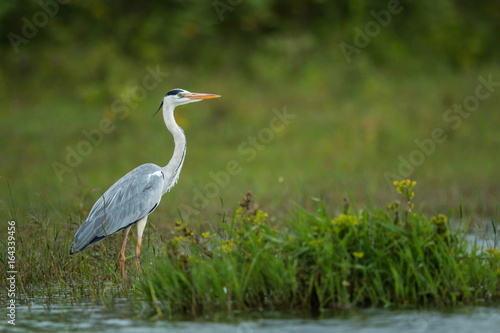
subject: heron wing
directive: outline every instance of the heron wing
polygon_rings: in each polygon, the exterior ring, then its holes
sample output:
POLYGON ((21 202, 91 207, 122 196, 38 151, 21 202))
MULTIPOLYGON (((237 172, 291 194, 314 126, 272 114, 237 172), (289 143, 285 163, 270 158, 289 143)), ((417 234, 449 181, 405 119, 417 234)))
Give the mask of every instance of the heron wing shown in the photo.
POLYGON ((130 226, 134 224, 144 217, 148 215, 156 208, 160 201, 164 182, 164 175, 160 167, 154 164, 145 164, 136 168, 114 183, 98 200, 92 208, 86 220, 80 227, 76 233, 70 252, 73 253, 79 252, 89 245, 100 241, 104 238, 114 233, 130 226))

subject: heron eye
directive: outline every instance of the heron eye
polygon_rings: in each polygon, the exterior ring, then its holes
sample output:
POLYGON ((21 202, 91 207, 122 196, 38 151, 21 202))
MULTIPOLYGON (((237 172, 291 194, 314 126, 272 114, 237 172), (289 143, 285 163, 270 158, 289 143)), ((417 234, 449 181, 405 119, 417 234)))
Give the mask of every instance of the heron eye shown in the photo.
POLYGON ((176 95, 180 98, 184 97, 184 93, 181 93, 181 92, 176 95))

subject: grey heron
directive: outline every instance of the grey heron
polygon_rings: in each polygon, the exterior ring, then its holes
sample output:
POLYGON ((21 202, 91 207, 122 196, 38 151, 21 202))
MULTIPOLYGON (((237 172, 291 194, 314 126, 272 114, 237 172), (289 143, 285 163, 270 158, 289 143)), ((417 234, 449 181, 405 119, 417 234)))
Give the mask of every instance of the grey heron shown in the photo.
POLYGON ((125 276, 125 252, 128 233, 133 225, 137 223, 137 232, 136 263, 139 269, 139 259, 142 237, 148 216, 157 208, 163 195, 171 189, 176 183, 184 161, 186 149, 186 139, 183 130, 176 122, 174 116, 174 110, 176 106, 200 101, 206 99, 218 98, 220 95, 210 94, 194 93, 181 89, 173 89, 166 94, 157 112, 163 107, 163 114, 165 125, 173 136, 175 145, 173 156, 164 168, 151 163, 141 165, 128 173, 111 186, 95 203, 86 219, 81 225, 76 233, 70 249, 70 254, 77 253, 92 244, 98 243, 106 237, 119 231, 125 229, 125 234, 119 258, 122 276, 125 276))

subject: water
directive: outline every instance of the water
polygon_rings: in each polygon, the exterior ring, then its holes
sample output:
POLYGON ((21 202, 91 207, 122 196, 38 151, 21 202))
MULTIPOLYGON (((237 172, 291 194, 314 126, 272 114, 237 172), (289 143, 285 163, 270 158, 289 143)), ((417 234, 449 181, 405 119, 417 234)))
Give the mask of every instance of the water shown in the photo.
POLYGON ((0 325, 1 331, 14 332, 146 332, 183 332, 214 333, 235 332, 248 333, 309 332, 313 333, 332 332, 346 332, 378 333, 397 332, 412 333, 435 332, 443 333, 450 332, 456 333, 477 331, 483 333, 499 331, 500 323, 500 304, 491 307, 481 306, 463 307, 449 311, 382 310, 378 309, 355 310, 340 314, 327 319, 285 319, 283 314, 263 314, 259 312, 253 312, 246 318, 242 318, 236 322, 226 322, 218 323, 201 321, 197 322, 189 321, 171 322, 164 320, 137 319, 137 315, 119 305, 113 310, 87 303, 83 303, 75 305, 56 305, 49 310, 45 305, 32 305, 30 310, 25 306, 17 307, 16 326, 7 325, 4 319, 0 325))

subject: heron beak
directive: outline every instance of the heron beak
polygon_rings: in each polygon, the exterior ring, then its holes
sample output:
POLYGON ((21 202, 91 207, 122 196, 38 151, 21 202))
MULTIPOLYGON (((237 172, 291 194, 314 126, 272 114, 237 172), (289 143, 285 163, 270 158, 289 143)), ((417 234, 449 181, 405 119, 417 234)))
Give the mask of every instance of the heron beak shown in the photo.
POLYGON ((190 93, 185 96, 191 100, 198 100, 207 99, 218 98, 222 96, 214 94, 195 93, 190 93))

